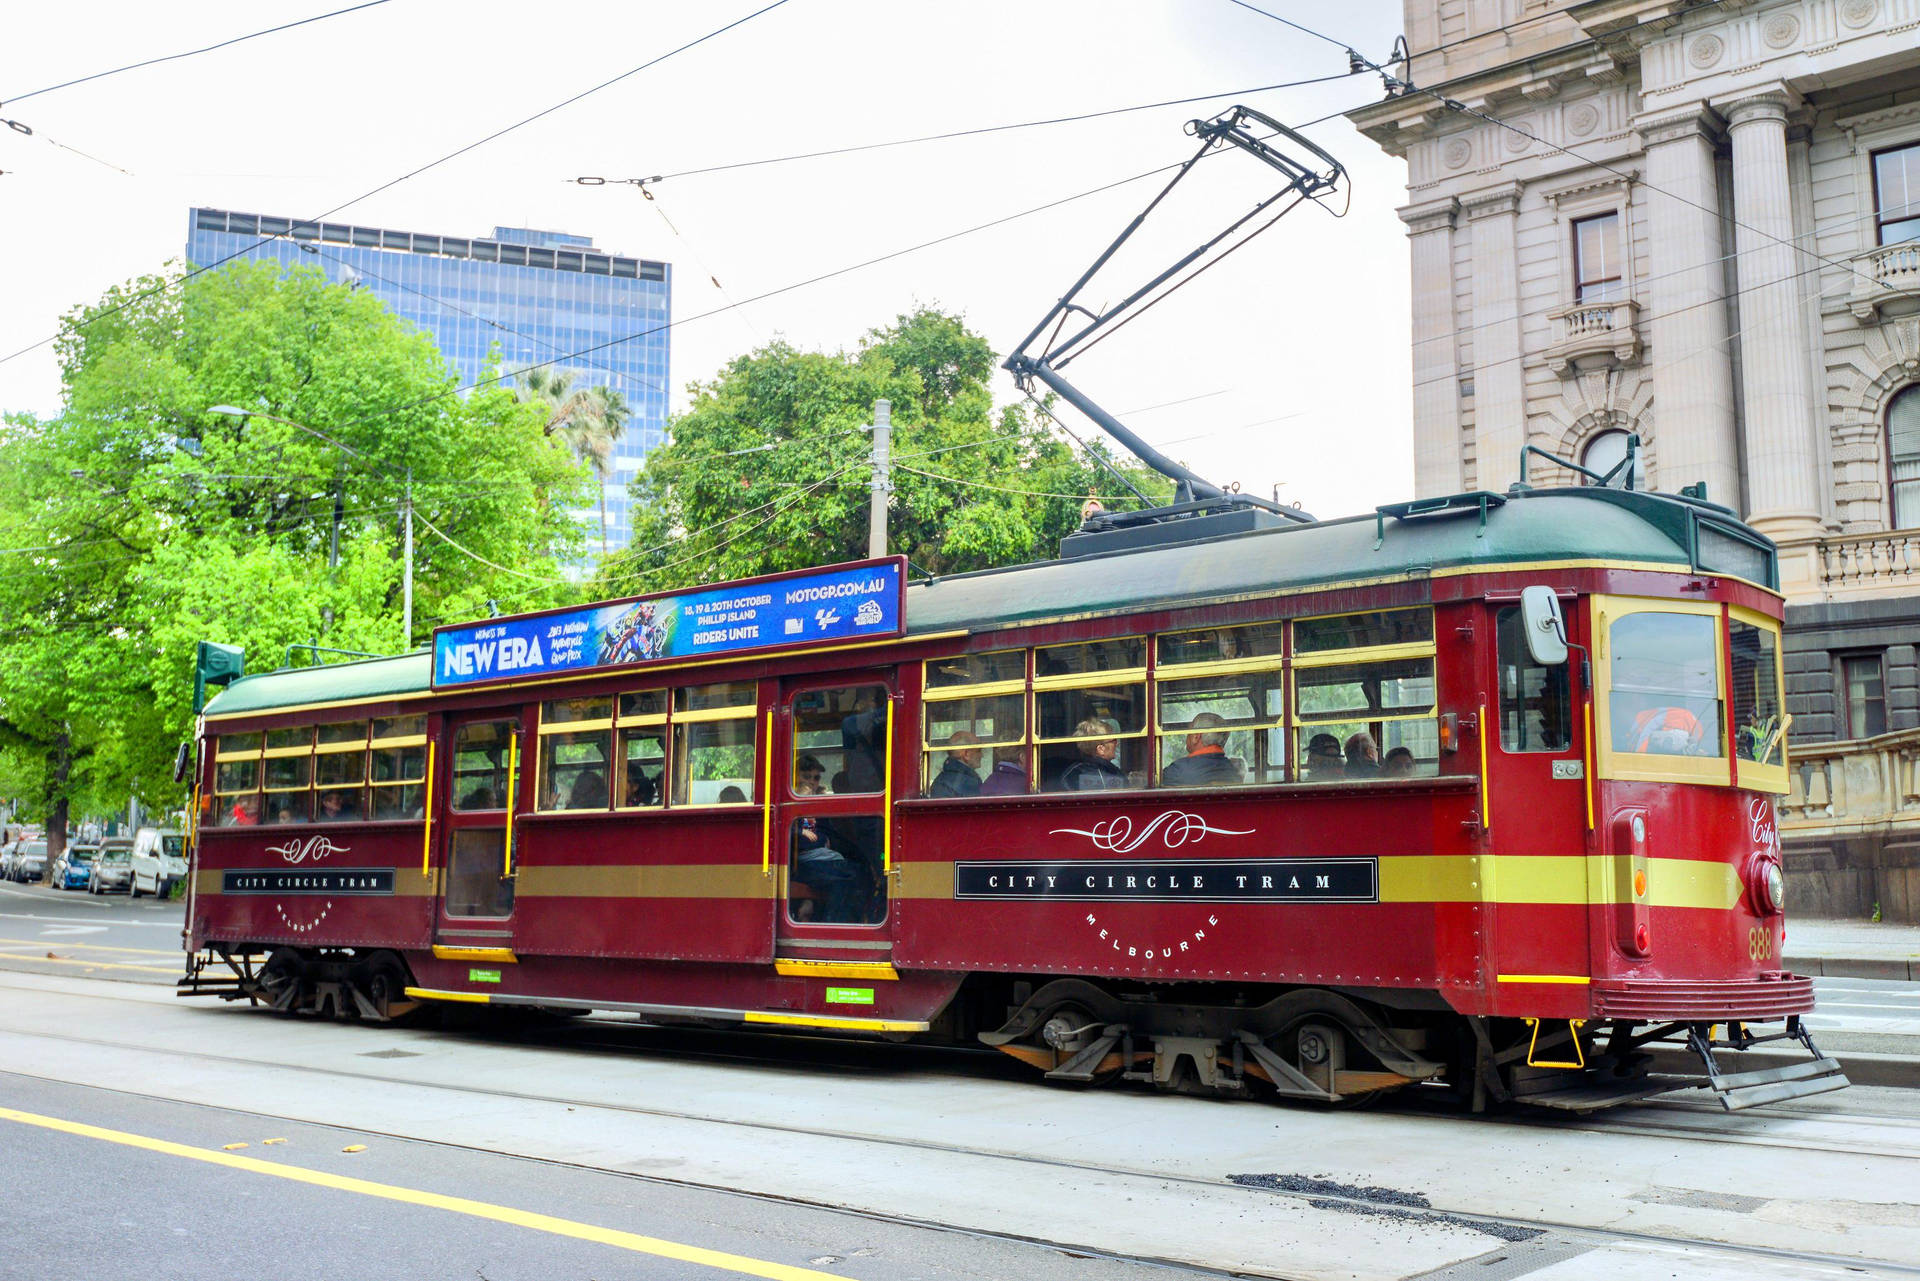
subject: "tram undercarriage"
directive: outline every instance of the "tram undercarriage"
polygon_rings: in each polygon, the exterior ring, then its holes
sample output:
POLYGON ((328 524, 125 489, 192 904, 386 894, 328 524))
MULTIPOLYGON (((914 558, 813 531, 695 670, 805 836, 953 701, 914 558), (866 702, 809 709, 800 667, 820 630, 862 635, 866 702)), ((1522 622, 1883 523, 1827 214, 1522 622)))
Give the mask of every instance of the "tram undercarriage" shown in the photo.
MULTIPOLYGON (((1047 1082, 1072 1087, 1131 1080, 1168 1092, 1217 1097, 1255 1097, 1264 1093, 1331 1106, 1356 1106, 1416 1086, 1441 1093, 1472 1113, 1518 1104, 1585 1112, 1687 1089, 1709 1089, 1728 1112, 1847 1087, 1840 1063, 1822 1053, 1797 1015, 1778 1030, 1756 1033, 1748 1023, 1557 1021, 1461 1016, 1433 993, 1300 987, 1249 989, 1222 1005, 1219 992, 1196 986, 1116 992, 1080 977, 1011 983, 978 975, 972 1001, 956 1000, 935 1027, 953 1041, 977 1040, 1041 1071, 1047 1082), (1725 1071, 1724 1055, 1787 1042, 1804 1047, 1808 1059, 1749 1071, 1725 1071), (1656 1071, 1656 1050, 1683 1047, 1700 1069, 1656 1071), (987 1010, 1005 1011, 1004 1021, 988 1030, 987 1010)), ((409 995, 409 971, 401 954, 387 950, 215 947, 192 956, 176 994, 248 1001, 279 1013, 373 1023, 404 1021, 431 1005, 409 995)), ((582 1014, 585 1002, 556 998, 520 998, 502 1012, 582 1014)))
POLYGON ((1031 992, 999 1029, 979 1033, 979 1040, 1043 1071, 1046 1081, 1069 1086, 1132 1079, 1172 1092, 1219 1096, 1252 1096, 1260 1080, 1281 1097, 1335 1105, 1359 1104, 1414 1085, 1443 1088, 1474 1113, 1515 1103, 1585 1112, 1681 1090, 1709 1088, 1728 1112, 1847 1087, 1840 1064, 1820 1052, 1797 1015, 1786 1018, 1783 1030, 1757 1035, 1745 1024, 1610 1022, 1593 1029, 1579 1021, 1496 1019, 1455 1015, 1434 998, 1430 1008, 1393 1008, 1330 989, 1296 988, 1256 1004, 1182 1004, 1163 993, 1116 995, 1082 979, 1049 981, 1031 992), (1742 1072, 1724 1072, 1717 1054, 1782 1042, 1804 1046, 1808 1061, 1742 1072), (1651 1046, 1681 1037, 1703 1072, 1655 1072, 1651 1046))

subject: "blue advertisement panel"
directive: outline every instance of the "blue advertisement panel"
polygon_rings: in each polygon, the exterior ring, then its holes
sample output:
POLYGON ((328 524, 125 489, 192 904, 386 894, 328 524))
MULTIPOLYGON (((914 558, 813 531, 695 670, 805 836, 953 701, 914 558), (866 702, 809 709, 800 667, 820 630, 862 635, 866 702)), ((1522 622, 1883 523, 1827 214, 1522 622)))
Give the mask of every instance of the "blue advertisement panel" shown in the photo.
POLYGON ((746 583, 443 628, 435 631, 433 685, 440 688, 592 669, 793 646, 899 635, 903 628, 904 572, 898 558, 775 577, 746 583))

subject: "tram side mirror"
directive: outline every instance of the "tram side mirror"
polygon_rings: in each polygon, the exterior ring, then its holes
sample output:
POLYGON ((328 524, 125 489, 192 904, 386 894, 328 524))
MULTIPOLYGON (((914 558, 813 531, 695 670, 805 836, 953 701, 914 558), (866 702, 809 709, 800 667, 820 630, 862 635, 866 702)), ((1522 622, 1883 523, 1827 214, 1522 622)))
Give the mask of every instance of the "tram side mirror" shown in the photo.
POLYGON ((1555 666, 1566 663, 1568 652, 1564 620, 1559 600, 1552 588, 1544 585, 1533 585, 1522 589, 1521 609, 1524 634, 1529 655, 1534 663, 1544 666, 1555 666))
POLYGON ((172 777, 175 783, 180 783, 184 781, 192 764, 193 754, 193 747, 191 741, 182 741, 178 747, 174 764, 172 777))

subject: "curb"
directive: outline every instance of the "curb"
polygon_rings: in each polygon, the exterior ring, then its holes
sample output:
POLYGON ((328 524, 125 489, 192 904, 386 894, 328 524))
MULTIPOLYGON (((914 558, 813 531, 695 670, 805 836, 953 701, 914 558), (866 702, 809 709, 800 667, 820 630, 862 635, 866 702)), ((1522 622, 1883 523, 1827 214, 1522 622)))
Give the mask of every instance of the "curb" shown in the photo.
MULTIPOLYGON (((1920 1088, 1920 1055, 1877 1054, 1840 1051, 1831 1053, 1841 1064, 1850 1082, 1855 1085, 1901 1088, 1920 1088)), ((1725 1071, 1745 1071, 1771 1069, 1809 1061, 1803 1050, 1788 1052, 1759 1049, 1716 1055, 1717 1060, 1725 1071)), ((1654 1057, 1651 1070, 1656 1073, 1697 1075, 1703 1070, 1699 1059, 1689 1051, 1676 1046, 1648 1046, 1654 1057)))
POLYGON ((1803 957, 1787 955, 1781 963, 1789 970, 1800 975, 1818 977, 1835 977, 1920 982, 1920 959, 1908 958, 1870 959, 1865 958, 1803 957))

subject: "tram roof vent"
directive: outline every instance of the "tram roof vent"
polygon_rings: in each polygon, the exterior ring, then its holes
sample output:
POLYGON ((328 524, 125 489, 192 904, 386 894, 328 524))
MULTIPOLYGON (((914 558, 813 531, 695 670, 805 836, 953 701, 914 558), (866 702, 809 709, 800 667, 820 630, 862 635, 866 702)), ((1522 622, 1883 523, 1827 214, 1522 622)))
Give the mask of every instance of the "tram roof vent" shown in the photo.
POLYGON ((1109 553, 1188 543, 1279 527, 1299 527, 1312 519, 1286 518, 1234 494, 1130 512, 1099 512, 1088 517, 1079 530, 1060 539, 1058 556, 1064 560, 1109 553))

